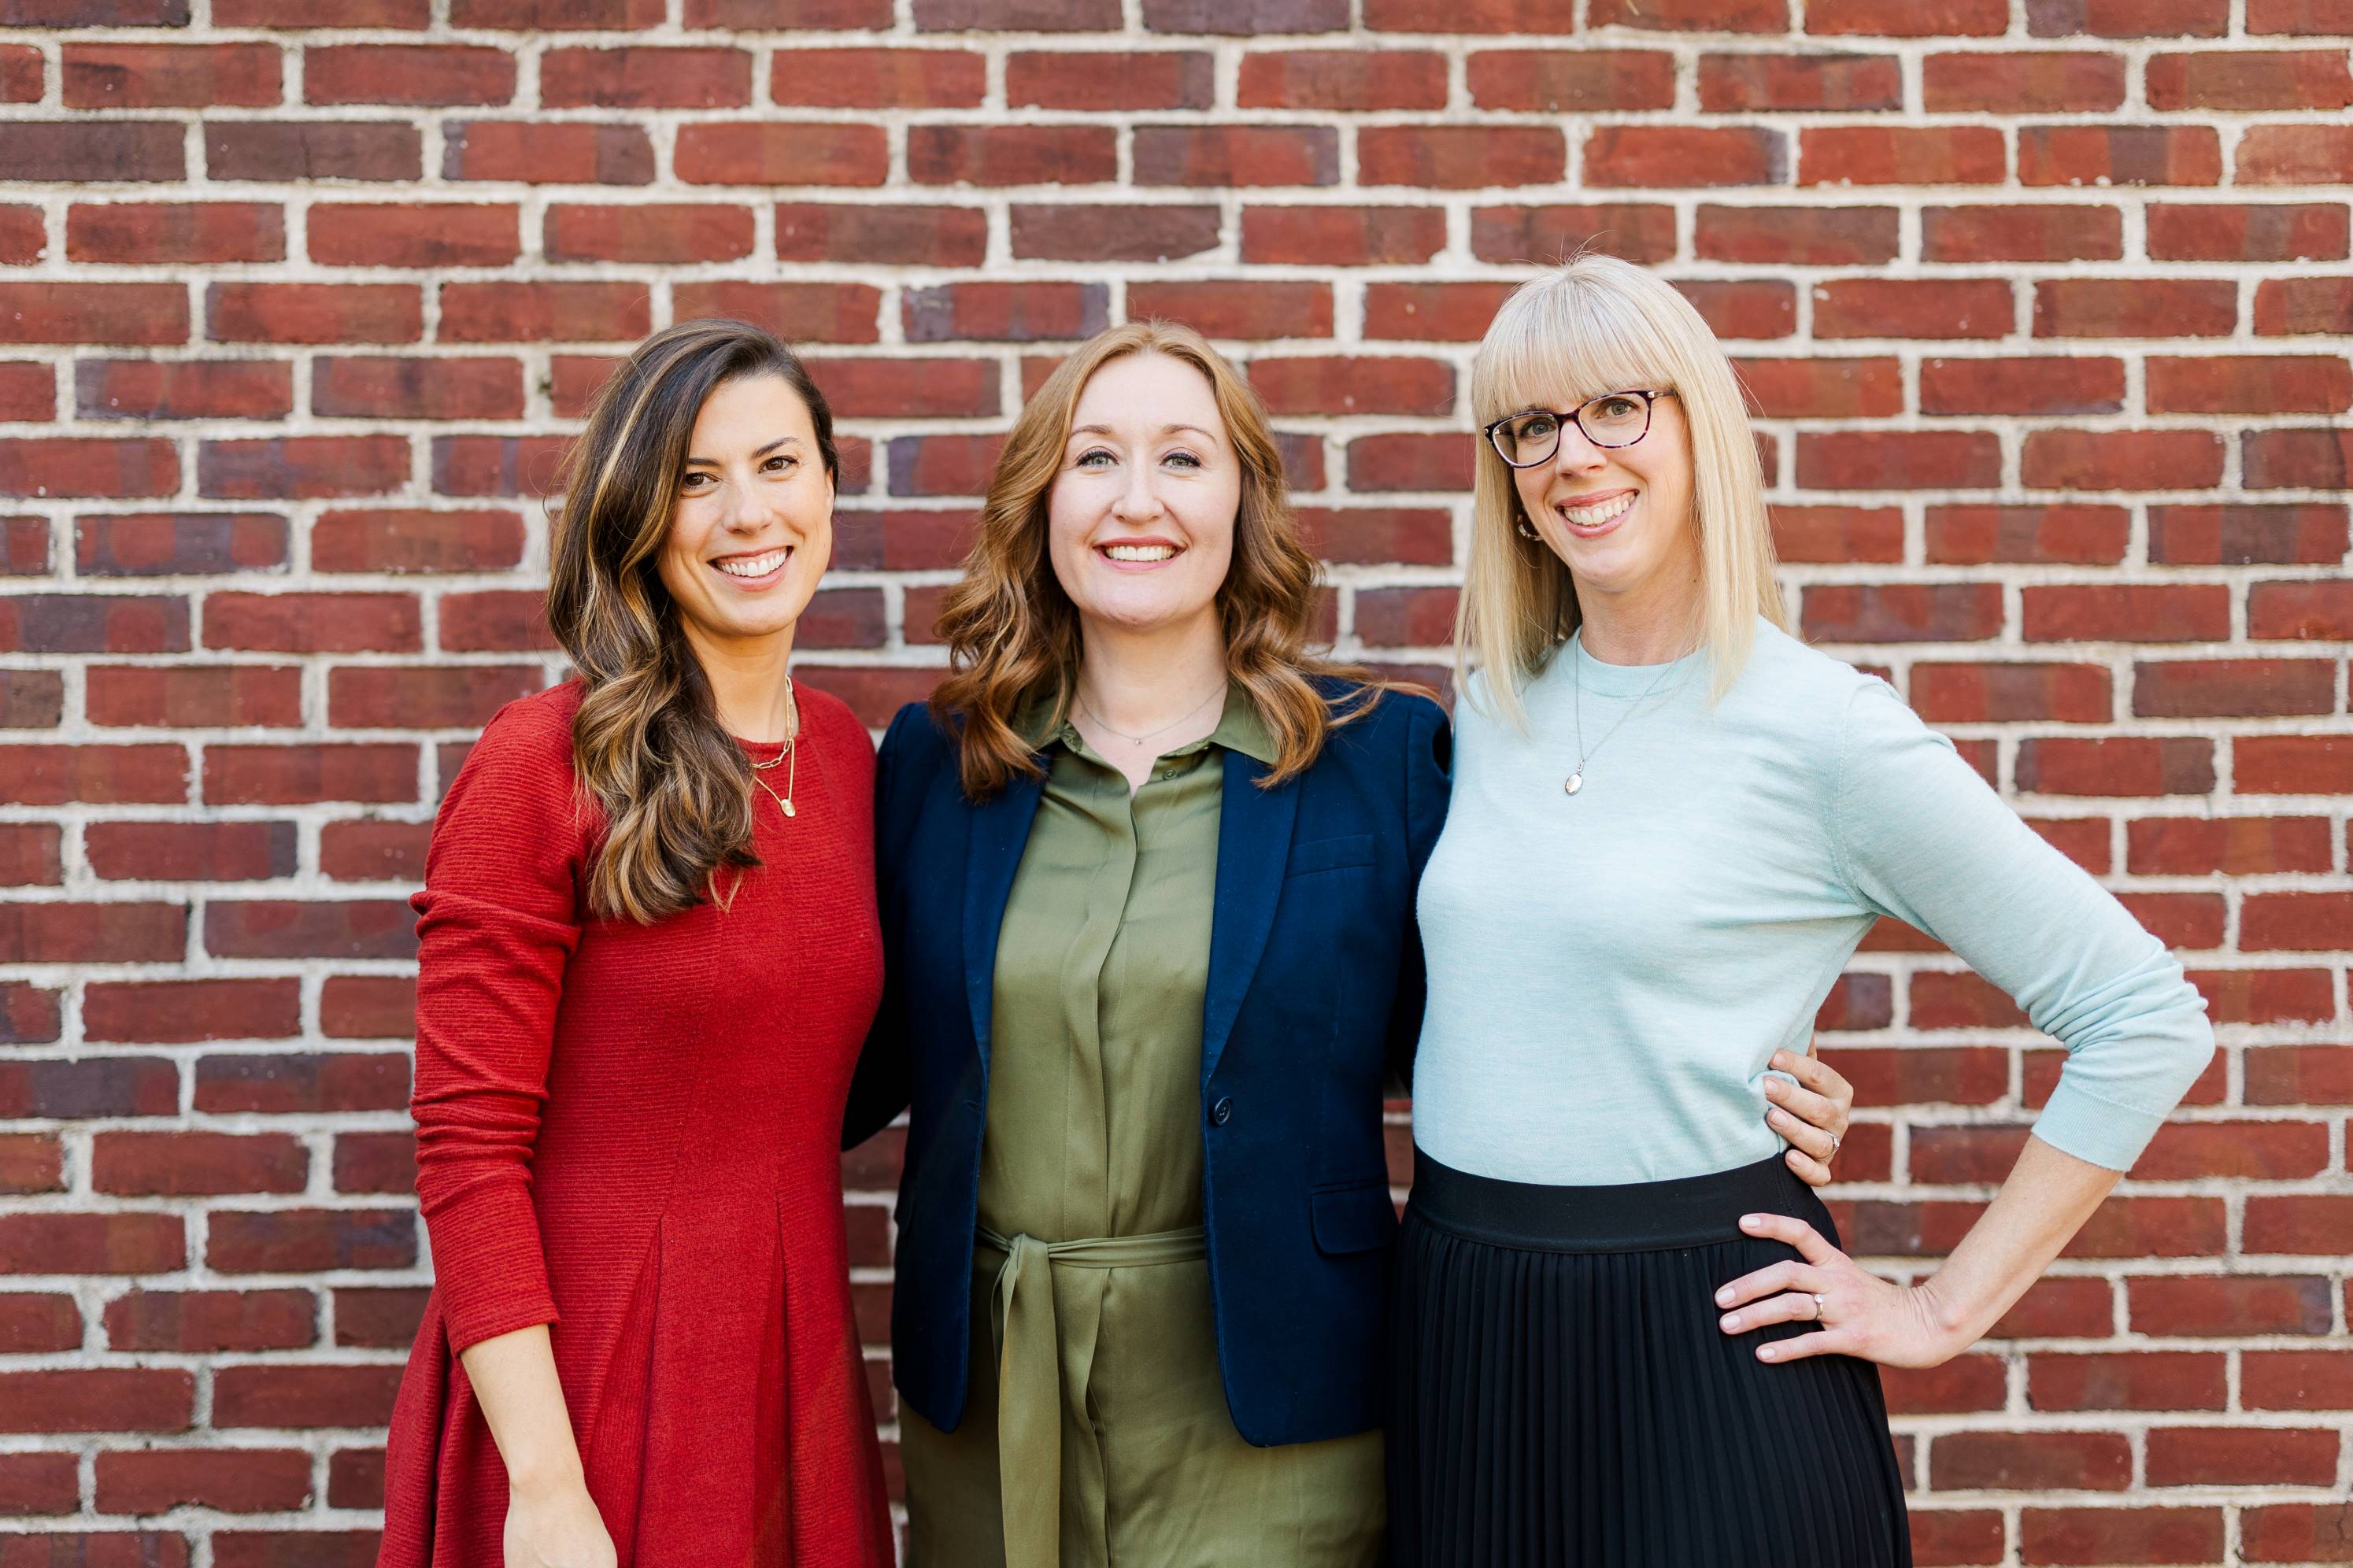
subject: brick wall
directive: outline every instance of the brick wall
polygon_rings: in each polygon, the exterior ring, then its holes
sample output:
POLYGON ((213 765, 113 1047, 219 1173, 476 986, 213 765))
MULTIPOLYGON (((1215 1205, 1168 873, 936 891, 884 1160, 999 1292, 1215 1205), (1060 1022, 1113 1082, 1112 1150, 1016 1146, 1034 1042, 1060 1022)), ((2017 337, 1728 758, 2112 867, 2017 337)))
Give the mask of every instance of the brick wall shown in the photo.
MULTIPOLYGON (((2348 1011, 2347 467, 2351 460, 2348 0, 0 0, 0 1563, 371 1563, 382 1425, 428 1275, 408 1190, 409 892, 437 796, 486 716, 557 673, 533 609, 546 544, 538 489, 610 356, 657 324, 716 310, 763 318, 808 347, 849 432, 839 558, 801 637, 803 670, 877 722, 933 678, 928 623, 1010 412, 1068 342, 1124 316, 1178 316, 1230 345, 1276 412, 1347 654, 1424 668, 1443 657, 1472 452, 1461 405, 1470 345, 1522 267, 1590 237, 1677 279, 1734 348, 1761 413, 1787 573, 1815 642, 1883 671, 2039 825, 2188 957, 2226 1049, 2118 1196, 1986 1345, 1938 1372, 1890 1377, 1924 1563, 2353 1563, 2348 1011)), ((1823 1014, 1824 1047, 1861 1089, 1839 1206, 1859 1252, 1919 1269, 1978 1213, 2058 1069, 2057 1053, 1949 955, 1900 931, 1869 943, 1823 1014)), ((881 1371, 891 1150, 849 1160, 863 1320, 881 1371)))

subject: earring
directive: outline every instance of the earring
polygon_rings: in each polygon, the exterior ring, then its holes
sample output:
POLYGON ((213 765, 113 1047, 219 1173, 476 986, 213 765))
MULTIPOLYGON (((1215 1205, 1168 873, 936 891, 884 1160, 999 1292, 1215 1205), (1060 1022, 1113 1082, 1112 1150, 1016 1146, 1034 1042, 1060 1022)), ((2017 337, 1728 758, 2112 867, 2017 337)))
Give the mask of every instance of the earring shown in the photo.
POLYGON ((1531 542, 1541 542, 1541 537, 1524 517, 1515 521, 1516 531, 1521 537, 1531 542))

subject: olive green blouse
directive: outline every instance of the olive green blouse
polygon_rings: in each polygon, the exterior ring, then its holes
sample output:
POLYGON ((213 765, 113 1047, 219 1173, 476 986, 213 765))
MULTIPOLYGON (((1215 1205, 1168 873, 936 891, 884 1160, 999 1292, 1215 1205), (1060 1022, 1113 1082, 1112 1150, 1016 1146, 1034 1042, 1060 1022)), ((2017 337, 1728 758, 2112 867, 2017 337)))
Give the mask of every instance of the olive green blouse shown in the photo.
POLYGON ((1209 737, 1159 756, 1137 789, 1049 706, 1025 709, 1015 727, 1050 754, 1050 771, 999 931, 973 1303, 974 1374, 965 1416, 951 1436, 902 1406, 902 1454, 908 1479, 912 1563, 961 1567, 1007 1562, 1006 1522, 1059 1539, 1060 1568, 1094 1568, 1113 1561, 1172 1565, 1249 1563, 1269 1568, 1348 1568, 1378 1561, 1383 1519, 1379 1434, 1276 1448, 1252 1448, 1233 1428, 1219 1375, 1200 1225, 1204 1156, 1199 1079, 1202 1013, 1214 910, 1225 752, 1271 763, 1277 750, 1253 706, 1237 687, 1209 737), (1054 1373, 1001 1357, 1045 1331, 1007 1331, 1009 1245, 1034 1257, 1036 1275, 1018 1288, 1045 1305, 1016 1310, 1050 1321, 1060 1386, 1043 1396, 1060 1408, 1060 1434, 1006 1431, 1019 1451, 1000 1475, 1000 1412, 1054 1373))

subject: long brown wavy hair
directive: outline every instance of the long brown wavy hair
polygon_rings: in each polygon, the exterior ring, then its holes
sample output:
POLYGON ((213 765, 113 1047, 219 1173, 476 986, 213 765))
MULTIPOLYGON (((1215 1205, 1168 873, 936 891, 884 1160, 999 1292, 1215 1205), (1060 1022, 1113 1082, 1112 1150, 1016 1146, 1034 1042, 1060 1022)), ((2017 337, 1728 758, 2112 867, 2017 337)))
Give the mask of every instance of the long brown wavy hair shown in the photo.
POLYGON ((583 790, 603 812, 603 837, 589 875, 588 903, 596 915, 651 923, 712 897, 717 868, 754 866, 749 761, 718 720, 712 694, 658 571, 693 427, 707 397, 721 384, 764 374, 782 377, 807 405, 826 475, 838 481, 839 465, 829 407, 802 363, 785 343, 757 326, 731 320, 691 320, 649 336, 606 382, 561 469, 546 605, 547 621, 586 686, 573 726, 575 771, 583 790))
POLYGON ((936 627, 949 649, 952 672, 934 689, 931 709, 958 738, 960 780, 968 797, 985 799, 1017 775, 1040 773, 1029 742, 1012 729, 1012 716, 1031 696, 1048 692, 1060 708, 1074 689, 1082 652, 1078 614, 1053 572, 1048 544, 1048 506, 1078 403, 1092 374, 1112 361, 1145 352, 1166 354, 1194 367, 1207 379, 1241 466, 1242 479, 1230 566, 1217 596, 1229 675, 1248 694, 1278 746, 1277 764, 1259 781, 1270 788, 1312 766, 1332 726, 1359 717, 1379 689, 1367 673, 1312 658, 1306 647, 1314 607, 1317 562, 1302 543, 1288 499, 1280 453, 1261 405, 1240 374, 1189 326, 1154 320, 1108 329, 1071 353, 1023 408, 996 464, 964 577, 944 595, 936 627), (1317 679, 1343 683, 1336 698, 1317 688, 1317 679))

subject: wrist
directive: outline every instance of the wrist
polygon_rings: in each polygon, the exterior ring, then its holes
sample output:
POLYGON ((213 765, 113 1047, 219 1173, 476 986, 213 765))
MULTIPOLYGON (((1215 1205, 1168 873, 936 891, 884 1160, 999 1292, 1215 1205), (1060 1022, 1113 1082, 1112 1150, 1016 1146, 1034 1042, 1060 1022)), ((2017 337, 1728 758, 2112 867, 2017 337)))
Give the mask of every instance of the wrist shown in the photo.
POLYGON ((585 1488, 585 1472, 575 1451, 568 1454, 520 1456, 507 1464, 510 1490, 515 1499, 528 1502, 547 1500, 585 1488))
POLYGON ((1975 1321, 1978 1315, 1956 1299, 1951 1284, 1941 1271, 1915 1287, 1915 1296, 1930 1333, 1957 1352, 1979 1338, 1990 1324, 1975 1321))

